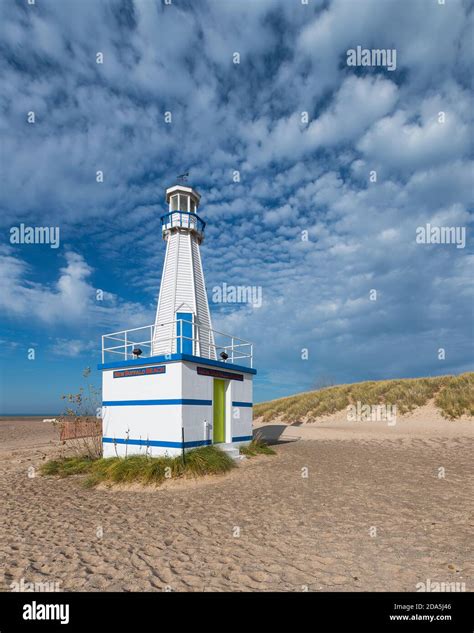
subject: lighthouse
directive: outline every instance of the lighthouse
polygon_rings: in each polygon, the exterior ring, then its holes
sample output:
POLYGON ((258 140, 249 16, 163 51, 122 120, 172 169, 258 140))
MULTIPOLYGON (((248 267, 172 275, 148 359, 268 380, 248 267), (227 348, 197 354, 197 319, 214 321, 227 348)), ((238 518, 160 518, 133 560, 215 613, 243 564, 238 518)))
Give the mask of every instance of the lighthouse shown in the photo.
POLYGON ((205 222, 197 215, 200 199, 199 193, 190 187, 176 185, 166 190, 166 201, 168 205, 168 213, 162 217, 162 235, 167 244, 155 323, 155 337, 152 350, 155 354, 176 352, 178 339, 171 336, 174 326, 174 320, 183 320, 183 337, 180 341, 181 347, 178 351, 192 353, 192 338, 196 341, 195 349, 196 355, 208 358, 216 358, 209 307, 207 298, 200 253, 200 245, 204 238, 205 222))
POLYGON ((213 329, 206 289, 200 247, 204 239, 206 223, 198 214, 201 196, 194 188, 182 183, 167 188, 165 196, 166 208, 161 218, 161 231, 166 249, 154 324, 102 335, 102 362, 97 366, 102 373, 102 409, 103 457, 139 454, 154 456, 179 454, 196 447, 213 444, 235 457, 239 454, 238 447, 252 440, 252 381, 256 371, 253 365, 253 345, 249 341, 213 329))

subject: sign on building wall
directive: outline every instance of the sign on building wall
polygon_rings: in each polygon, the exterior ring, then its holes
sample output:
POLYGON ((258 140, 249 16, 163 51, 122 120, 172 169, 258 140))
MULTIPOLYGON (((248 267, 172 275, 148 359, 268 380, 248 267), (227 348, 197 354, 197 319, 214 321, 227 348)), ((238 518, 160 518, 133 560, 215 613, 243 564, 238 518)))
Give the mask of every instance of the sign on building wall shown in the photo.
POLYGON ((114 371, 113 376, 114 378, 118 378, 138 376, 151 375, 158 374, 162 374, 166 373, 166 365, 160 366, 155 366, 139 368, 114 371))
POLYGON ((214 369, 206 367, 199 367, 199 365, 196 369, 198 374, 211 377, 223 379, 228 379, 232 380, 243 381, 243 374, 237 374, 217 369, 214 369))

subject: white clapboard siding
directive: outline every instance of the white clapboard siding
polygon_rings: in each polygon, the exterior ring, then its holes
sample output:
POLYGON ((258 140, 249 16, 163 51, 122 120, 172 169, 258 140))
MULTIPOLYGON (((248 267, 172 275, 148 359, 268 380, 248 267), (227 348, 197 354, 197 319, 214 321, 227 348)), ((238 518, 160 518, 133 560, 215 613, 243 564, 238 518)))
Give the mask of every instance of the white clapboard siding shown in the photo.
POLYGON ((197 327, 197 337, 199 340, 199 351, 201 356, 214 359, 216 358, 214 343, 214 337, 212 331, 212 325, 206 290, 199 245, 195 239, 192 243, 192 248, 194 275, 195 295, 197 318, 198 325, 205 327, 197 327))
POLYGON ((177 256, 179 248, 179 235, 176 232, 168 237, 159 295, 157 312, 155 322, 155 332, 153 346, 153 355, 172 353, 171 340, 173 333, 173 327, 170 322, 174 319, 174 313, 173 308, 174 304, 175 290, 174 279, 177 266, 177 256))
POLYGON ((196 326, 194 336, 199 342, 195 347, 194 354, 209 358, 215 358, 214 340, 211 333, 211 339, 208 331, 212 328, 206 292, 199 247, 197 239, 191 232, 178 230, 168 235, 166 252, 155 323, 155 335, 153 345, 153 355, 176 353, 176 340, 172 340, 176 333, 176 325, 172 323, 176 318, 176 312, 192 312, 196 326))

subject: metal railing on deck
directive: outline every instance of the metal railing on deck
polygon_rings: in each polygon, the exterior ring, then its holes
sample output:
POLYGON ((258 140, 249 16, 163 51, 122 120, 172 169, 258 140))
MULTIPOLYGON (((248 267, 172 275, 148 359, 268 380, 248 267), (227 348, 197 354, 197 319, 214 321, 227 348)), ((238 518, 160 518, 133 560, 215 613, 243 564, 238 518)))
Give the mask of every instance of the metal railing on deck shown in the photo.
POLYGON ((153 356, 177 353, 185 353, 204 358, 210 358, 225 362, 238 364, 253 368, 253 344, 243 339, 214 330, 195 322, 184 319, 178 319, 164 323, 155 324, 102 335, 102 363, 109 362, 115 360, 128 360, 139 357, 141 359, 153 356), (134 354, 134 350, 141 350, 141 355, 134 354), (227 355, 227 359, 222 358, 222 354, 227 355))
POLYGON ((177 210, 168 213, 162 216, 161 219, 162 230, 166 231, 176 227, 189 229, 196 232, 202 239, 206 224, 196 213, 177 210))

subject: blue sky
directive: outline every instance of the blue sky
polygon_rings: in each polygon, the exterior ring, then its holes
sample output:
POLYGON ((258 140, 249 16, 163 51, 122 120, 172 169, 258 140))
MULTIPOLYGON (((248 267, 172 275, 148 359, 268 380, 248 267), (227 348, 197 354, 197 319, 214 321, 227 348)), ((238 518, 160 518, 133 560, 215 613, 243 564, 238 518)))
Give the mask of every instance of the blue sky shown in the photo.
POLYGON ((61 394, 78 390, 84 366, 97 366, 101 334, 153 322, 165 249, 160 233, 160 215, 165 211, 164 191, 183 170, 202 195, 200 215, 208 222, 202 252, 209 299, 216 284, 262 287, 262 306, 210 303, 215 328, 255 341, 256 401, 311 389, 318 384, 463 372, 472 369, 472 254, 469 229, 472 206, 472 3, 456 0, 350 0, 233 0, 155 1, 38 0, 35 6, 21 0, 0 3, 1 142, 0 240, 1 413, 59 412, 61 394), (60 227, 60 247, 10 243, 10 230, 22 222, 28 226, 60 227), (347 66, 348 48, 396 49, 397 68, 347 66), (416 229, 427 225, 467 228, 466 246, 416 243, 416 229), (95 182, 98 169, 104 172, 104 183, 95 182), (96 301, 97 289, 104 290, 104 301, 96 301), (97 52, 103 53, 103 64, 96 64, 97 52), (26 121, 33 110, 35 123, 26 121))

